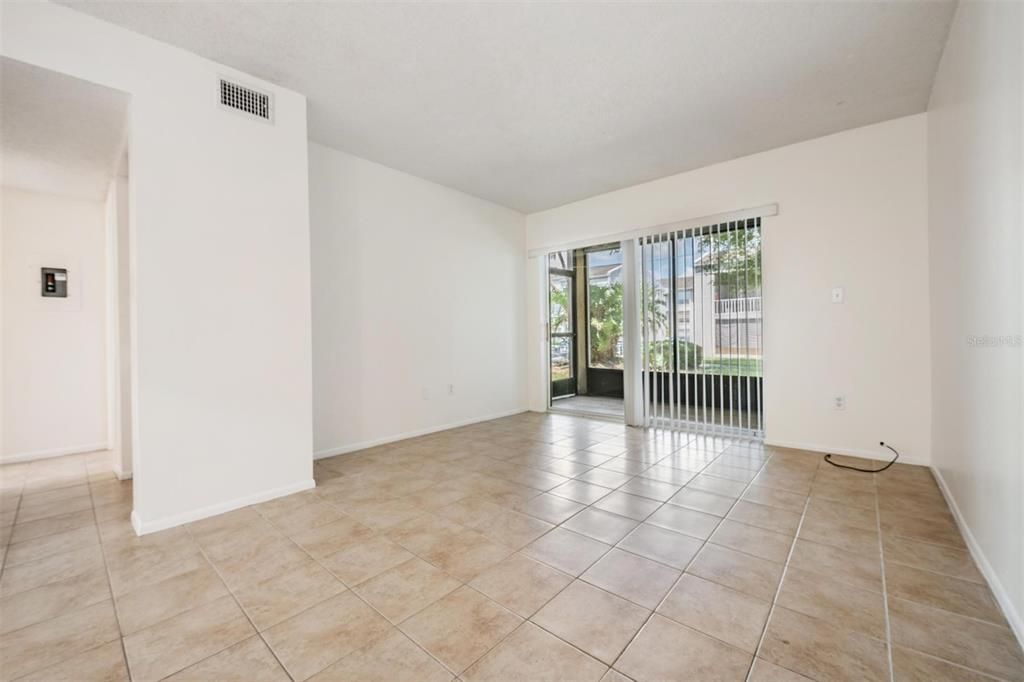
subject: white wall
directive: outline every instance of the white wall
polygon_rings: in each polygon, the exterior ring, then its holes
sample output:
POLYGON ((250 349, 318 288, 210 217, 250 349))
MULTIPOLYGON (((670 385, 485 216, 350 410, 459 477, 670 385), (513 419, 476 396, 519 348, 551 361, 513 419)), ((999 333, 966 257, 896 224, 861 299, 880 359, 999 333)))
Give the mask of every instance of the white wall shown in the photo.
MULTIPOLYGON (((926 116, 921 114, 828 136, 653 181, 527 216, 527 242, 531 249, 777 202, 780 214, 765 221, 763 255, 766 442, 782 445, 879 457, 879 439, 894 444, 908 461, 928 463, 930 450, 929 392, 930 388, 927 246, 926 116), (829 301, 832 287, 845 287, 846 304, 834 305, 829 301), (845 394, 848 408, 838 412, 831 405, 834 394, 845 394)), ((530 408, 544 409, 541 294, 535 281, 529 292, 530 408)))
POLYGON ((317 456, 326 456, 403 436, 526 409, 523 214, 326 147, 311 143, 309 154, 310 210, 313 258, 314 438, 317 456))
POLYGON ((1024 441, 1022 316, 1024 312, 1022 289, 1022 251, 1024 124, 1024 27, 1024 7, 1020 3, 960 3, 939 68, 929 108, 930 251, 934 462, 968 531, 971 545, 1022 642, 1024 638, 1024 441), (995 337, 996 346, 971 346, 969 336, 995 337), (1016 342, 998 341, 1001 336, 1016 336, 1016 342))
POLYGON ((128 207, 129 198, 127 177, 120 175, 111 180, 105 203, 107 263, 107 390, 109 446, 111 450, 111 466, 118 479, 131 478, 132 464, 132 419, 131 362, 132 356, 130 314, 131 297, 130 286, 130 225, 128 207))
POLYGON ((50 3, 2 3, 2 55, 122 90, 131 95, 130 166, 132 333, 136 385, 133 398, 135 526, 144 532, 312 486, 312 389, 306 118, 305 97, 159 42, 50 3), (273 94, 275 121, 273 126, 219 109, 216 97, 219 75, 233 76, 273 94))
POLYGON ((2 461, 11 462, 107 448, 106 371, 105 327, 106 307, 104 203, 3 187, 0 226, 3 254, 2 306, 3 368, 2 461), (68 298, 45 298, 40 295, 40 267, 68 268, 68 298))

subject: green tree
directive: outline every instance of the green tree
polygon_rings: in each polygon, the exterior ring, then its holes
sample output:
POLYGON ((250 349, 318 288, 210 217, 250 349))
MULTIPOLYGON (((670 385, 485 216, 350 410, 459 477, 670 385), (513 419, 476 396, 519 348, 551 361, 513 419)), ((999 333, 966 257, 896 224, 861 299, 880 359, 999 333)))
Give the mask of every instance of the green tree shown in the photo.
POLYGON ((706 234, 700 237, 702 257, 696 268, 716 273, 716 284, 725 287, 739 295, 746 291, 751 294, 761 286, 761 234, 759 229, 740 229, 716 234, 706 234))
POLYGON ((672 343, 670 339, 669 306, 670 293, 667 287, 662 283, 646 281, 643 304, 646 310, 644 316, 646 323, 648 366, 656 370, 668 370, 671 366, 671 359, 673 354, 672 343))
MULTIPOLYGON (((563 286, 556 285, 552 282, 549 289, 550 325, 552 331, 571 331, 570 326, 570 311, 569 290, 567 285, 563 286)), ((564 283, 568 280, 562 280, 564 283)))
POLYGON ((623 365, 622 358, 617 355, 617 348, 623 333, 623 286, 620 281, 609 285, 590 283, 589 287, 590 331, 590 361, 592 366, 621 369, 623 365))

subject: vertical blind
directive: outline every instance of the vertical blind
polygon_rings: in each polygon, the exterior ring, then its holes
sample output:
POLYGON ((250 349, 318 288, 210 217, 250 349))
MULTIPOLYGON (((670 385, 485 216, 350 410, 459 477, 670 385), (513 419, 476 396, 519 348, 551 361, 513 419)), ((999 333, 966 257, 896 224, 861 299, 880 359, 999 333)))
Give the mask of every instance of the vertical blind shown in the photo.
POLYGON ((761 218, 751 218, 642 236, 636 241, 639 279, 640 361, 644 425, 665 428, 681 428, 758 437, 763 436, 762 389, 762 335, 761 218))

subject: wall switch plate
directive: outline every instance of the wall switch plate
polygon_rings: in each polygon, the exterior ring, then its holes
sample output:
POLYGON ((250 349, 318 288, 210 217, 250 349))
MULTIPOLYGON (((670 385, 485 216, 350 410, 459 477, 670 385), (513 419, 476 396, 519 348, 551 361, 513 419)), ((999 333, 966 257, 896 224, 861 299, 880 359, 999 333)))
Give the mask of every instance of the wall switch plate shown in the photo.
POLYGON ((838 394, 833 397, 833 405, 834 409, 839 410, 844 410, 846 406, 846 399, 844 395, 838 394))
POLYGON ((845 297, 844 289, 841 287, 836 287, 831 290, 831 302, 834 304, 843 304, 845 297))
POLYGON ((46 297, 67 298, 68 294, 67 283, 68 285, 68 273, 66 268, 56 268, 42 267, 40 277, 41 285, 41 296, 46 297))
POLYGON ((448 387, 448 394, 450 395, 454 395, 455 393, 455 389, 453 384, 449 384, 448 387))

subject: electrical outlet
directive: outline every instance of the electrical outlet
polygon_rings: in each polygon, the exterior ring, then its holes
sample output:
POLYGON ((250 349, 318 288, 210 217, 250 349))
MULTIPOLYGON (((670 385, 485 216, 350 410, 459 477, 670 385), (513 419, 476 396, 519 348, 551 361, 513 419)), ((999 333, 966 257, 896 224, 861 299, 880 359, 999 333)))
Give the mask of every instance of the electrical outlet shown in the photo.
POLYGON ((838 394, 833 397, 833 405, 834 409, 839 410, 845 410, 846 406, 846 399, 845 395, 838 394))

